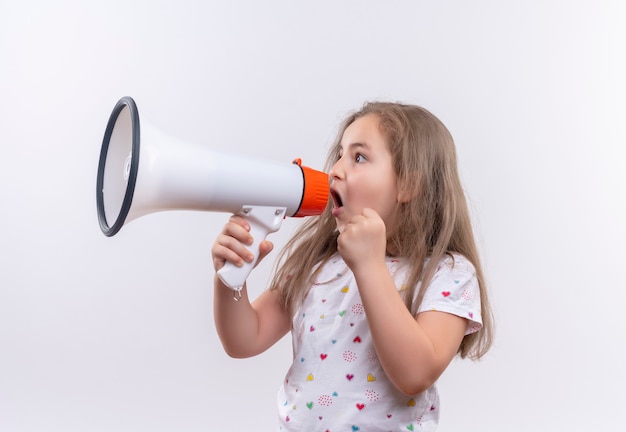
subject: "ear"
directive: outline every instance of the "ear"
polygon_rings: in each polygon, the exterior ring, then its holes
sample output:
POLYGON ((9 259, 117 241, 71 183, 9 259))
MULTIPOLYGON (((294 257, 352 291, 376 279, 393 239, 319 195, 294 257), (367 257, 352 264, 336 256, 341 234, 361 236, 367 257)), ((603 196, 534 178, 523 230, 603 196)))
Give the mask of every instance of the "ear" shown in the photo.
POLYGON ((398 191, 397 198, 398 203, 406 203, 410 201, 416 196, 417 192, 413 190, 406 189, 402 189, 398 191))
POLYGON ((398 203, 406 203, 414 199, 418 194, 417 181, 406 181, 404 182, 398 182, 398 190, 396 199, 398 203))

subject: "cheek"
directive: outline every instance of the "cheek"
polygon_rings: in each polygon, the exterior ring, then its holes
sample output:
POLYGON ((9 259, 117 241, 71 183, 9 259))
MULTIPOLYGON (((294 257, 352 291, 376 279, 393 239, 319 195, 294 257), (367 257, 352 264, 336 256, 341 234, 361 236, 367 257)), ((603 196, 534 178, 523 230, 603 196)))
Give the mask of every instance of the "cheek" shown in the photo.
POLYGON ((394 184, 386 184, 385 186, 381 185, 381 188, 379 192, 378 209, 381 216, 387 222, 392 218, 396 211, 397 205, 397 192, 394 184))
POLYGON ((394 185, 383 182, 378 182, 371 188, 367 198, 363 197, 368 206, 374 208, 379 213, 381 217, 386 218, 392 214, 395 209, 396 203, 396 194, 394 185))
POLYGON ((394 220, 397 209, 395 200, 391 201, 387 201, 383 204, 383 208, 381 208, 381 216, 384 220, 387 226, 389 226, 392 222, 394 220))

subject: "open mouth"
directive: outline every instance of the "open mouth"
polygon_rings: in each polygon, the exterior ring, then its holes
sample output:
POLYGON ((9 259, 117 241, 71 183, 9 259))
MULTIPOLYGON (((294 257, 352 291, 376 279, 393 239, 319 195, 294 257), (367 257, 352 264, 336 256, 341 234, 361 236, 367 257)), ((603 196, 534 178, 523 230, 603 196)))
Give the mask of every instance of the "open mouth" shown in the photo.
POLYGON ((343 206, 343 203, 341 197, 338 193, 337 191, 331 189, 330 194, 333 201, 334 205, 335 208, 339 208, 343 206))

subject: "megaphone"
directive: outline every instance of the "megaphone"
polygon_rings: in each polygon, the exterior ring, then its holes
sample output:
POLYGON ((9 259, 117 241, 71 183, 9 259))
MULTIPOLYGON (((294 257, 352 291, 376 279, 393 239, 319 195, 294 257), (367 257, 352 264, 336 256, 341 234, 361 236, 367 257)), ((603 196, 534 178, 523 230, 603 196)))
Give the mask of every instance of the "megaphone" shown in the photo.
POLYGON ((253 261, 239 268, 228 262, 217 274, 225 284, 239 294, 257 259, 260 242, 270 233, 279 229, 285 217, 299 217, 319 215, 325 210, 329 195, 329 179, 327 174, 302 165, 300 159, 284 164, 213 151, 207 148, 179 141, 167 136, 146 122, 140 123, 138 110, 134 100, 127 96, 121 98, 114 107, 107 124, 101 148, 98 167, 96 196, 99 225, 105 236, 113 236, 126 224, 144 215, 165 210, 195 210, 239 214, 249 222, 254 242, 250 249, 257 252, 253 261))

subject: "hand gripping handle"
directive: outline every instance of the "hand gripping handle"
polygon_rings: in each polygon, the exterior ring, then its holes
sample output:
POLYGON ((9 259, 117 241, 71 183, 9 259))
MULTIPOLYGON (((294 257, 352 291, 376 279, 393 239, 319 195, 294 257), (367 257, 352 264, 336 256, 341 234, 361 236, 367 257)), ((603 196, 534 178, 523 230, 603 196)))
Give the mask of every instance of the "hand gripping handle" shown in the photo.
POLYGON ((228 262, 216 273, 222 282, 238 294, 239 294, 248 276, 258 261, 260 243, 271 233, 277 231, 280 227, 285 216, 286 207, 262 206, 243 206, 241 210, 237 213, 246 219, 250 227, 250 233, 253 238, 253 243, 250 248, 254 255, 252 262, 244 262, 244 266, 240 267, 228 262))

